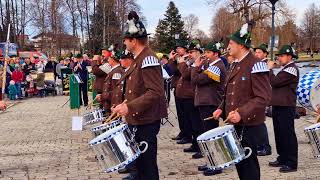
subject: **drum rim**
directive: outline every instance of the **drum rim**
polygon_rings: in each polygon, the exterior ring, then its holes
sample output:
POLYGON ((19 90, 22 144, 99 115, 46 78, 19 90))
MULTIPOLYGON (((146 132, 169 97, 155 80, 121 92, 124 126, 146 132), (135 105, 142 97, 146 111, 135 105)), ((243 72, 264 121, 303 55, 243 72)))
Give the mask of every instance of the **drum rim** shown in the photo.
MULTIPOLYGON (((98 138, 98 137, 103 135, 104 134, 108 132, 108 131, 105 132, 96 137, 89 142, 90 146, 91 146, 95 145, 100 144, 111 139, 114 136, 122 132, 124 132, 122 131, 128 128, 128 125, 126 124, 124 124, 122 125, 124 127, 119 128, 119 130, 109 135, 108 136, 101 139, 97 141, 91 142, 92 141, 98 138)), ((121 125, 119 126, 117 127, 120 127, 121 125)))
POLYGON ((316 123, 314 124, 309 126, 304 129, 306 132, 307 132, 320 129, 320 123, 316 123), (319 126, 316 126, 317 125, 319 126))
POLYGON ((134 161, 140 156, 141 152, 139 148, 137 149, 139 149, 136 154, 129 159, 123 162, 116 166, 110 167, 112 168, 107 168, 107 169, 103 171, 107 173, 108 173, 116 171, 123 167, 127 166, 129 164, 134 161))
POLYGON ((93 120, 87 121, 83 124, 85 125, 92 124, 93 123, 100 122, 104 120, 104 116, 103 118, 97 118, 93 120))
MULTIPOLYGON (((218 139, 223 137, 230 133, 230 132, 235 131, 234 126, 232 125, 227 125, 223 127, 229 126, 230 127, 232 127, 230 129, 226 131, 221 134, 218 135, 214 137, 212 137, 205 139, 199 139, 200 136, 201 138, 202 133, 199 137, 198 135, 197 141, 202 142, 204 142, 218 139)), ((208 132, 208 131, 204 133, 202 134, 204 134, 208 132)), ((213 128, 212 130, 214 130, 213 128)), ((211 131, 210 129, 209 131, 211 131)))
POLYGON ((91 131, 94 132, 100 130, 108 129, 108 127, 111 127, 115 125, 116 124, 120 124, 122 122, 121 119, 119 119, 110 123, 104 124, 91 128, 90 132, 91 131))
POLYGON ((211 168, 210 167, 210 165, 207 166, 211 169, 215 170, 224 169, 229 167, 238 163, 244 159, 244 156, 242 156, 236 159, 226 163, 222 166, 223 165, 217 165, 221 167, 213 168, 212 167, 211 165, 211 168))

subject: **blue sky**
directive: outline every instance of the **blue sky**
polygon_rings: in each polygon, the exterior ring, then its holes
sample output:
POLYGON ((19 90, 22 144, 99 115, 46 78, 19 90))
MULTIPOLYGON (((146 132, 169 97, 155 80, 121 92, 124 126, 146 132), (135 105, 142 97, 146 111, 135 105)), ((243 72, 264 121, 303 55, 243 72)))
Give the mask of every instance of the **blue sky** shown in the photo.
MULTIPOLYGON (((205 0, 172 0, 176 5, 181 13, 182 17, 184 17, 192 13, 199 17, 199 28, 208 34, 210 28, 211 20, 215 12, 216 8, 208 5, 205 0)), ((159 19, 162 19, 165 12, 170 1, 171 0, 137 0, 138 4, 142 7, 142 11, 147 20, 148 25, 147 26, 148 33, 154 33, 155 27, 157 26, 159 19)), ((295 12, 296 16, 296 21, 298 26, 302 20, 303 13, 305 9, 313 3, 320 5, 319 1, 315 0, 286 0, 289 7, 295 12)))

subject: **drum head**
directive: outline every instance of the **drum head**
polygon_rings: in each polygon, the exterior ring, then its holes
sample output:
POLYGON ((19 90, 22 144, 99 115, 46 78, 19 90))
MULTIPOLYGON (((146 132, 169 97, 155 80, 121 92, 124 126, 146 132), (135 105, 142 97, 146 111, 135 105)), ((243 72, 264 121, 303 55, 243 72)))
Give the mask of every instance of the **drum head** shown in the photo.
POLYGON ((320 110, 320 79, 317 79, 313 84, 313 85, 310 91, 310 101, 311 105, 314 110, 315 111, 320 110))
POLYGON ((305 131, 309 131, 313 130, 320 129, 320 123, 315 123, 317 124, 314 124, 305 128, 305 131))
POLYGON ((92 145, 98 144, 110 139, 118 132, 121 132, 122 130, 127 128, 128 126, 126 124, 122 124, 103 133, 90 141, 89 144, 92 145))
POLYGON ((108 128, 116 126, 118 125, 122 122, 120 118, 119 120, 114 121, 110 123, 103 124, 92 128, 91 131, 94 132, 99 130, 110 129, 108 128))
POLYGON ((227 126, 218 127, 214 129, 208 131, 204 133, 199 136, 198 136, 197 140, 200 141, 204 141, 217 138, 217 137, 221 137, 226 133, 235 128, 234 127, 233 125, 225 125, 227 126))

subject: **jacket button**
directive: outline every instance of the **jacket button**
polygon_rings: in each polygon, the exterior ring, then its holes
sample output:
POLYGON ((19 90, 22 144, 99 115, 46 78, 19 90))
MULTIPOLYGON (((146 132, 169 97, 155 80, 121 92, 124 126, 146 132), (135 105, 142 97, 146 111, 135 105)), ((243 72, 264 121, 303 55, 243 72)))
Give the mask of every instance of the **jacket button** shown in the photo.
POLYGON ((132 114, 133 118, 135 115, 136 114, 132 114))
POLYGON ((233 101, 232 103, 231 101, 231 105, 234 105, 233 101))
POLYGON ((248 118, 249 121, 251 118, 248 118))
POLYGON ((234 85, 235 83, 236 82, 231 83, 234 85))
POLYGON ((138 115, 138 112, 134 113, 137 115, 138 115))
POLYGON ((252 116, 255 118, 256 116, 257 115, 252 116))
POLYGON ((129 80, 131 80, 131 76, 129 76, 129 80))
POLYGON ((130 90, 127 92, 132 93, 132 91, 130 90))

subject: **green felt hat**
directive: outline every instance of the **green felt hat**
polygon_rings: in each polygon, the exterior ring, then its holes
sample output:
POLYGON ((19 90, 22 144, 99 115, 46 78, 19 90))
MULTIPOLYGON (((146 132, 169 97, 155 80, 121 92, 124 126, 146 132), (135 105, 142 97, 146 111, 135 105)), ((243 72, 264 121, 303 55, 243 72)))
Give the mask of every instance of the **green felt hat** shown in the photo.
POLYGON ((133 53, 130 52, 126 50, 125 50, 121 52, 120 59, 124 59, 129 58, 130 59, 134 59, 134 57, 133 53))
POLYGON ((74 57, 79 59, 82 58, 82 54, 79 53, 74 57))
POLYGON ((222 44, 224 43, 218 42, 210 42, 205 46, 204 50, 209 51, 217 52, 221 52, 221 47, 222 49, 224 45, 222 44))
POLYGON ((200 52, 201 53, 203 53, 203 49, 201 47, 200 40, 196 39, 194 40, 193 40, 189 43, 188 47, 188 51, 196 50, 200 52))
POLYGON ((256 49, 259 49, 268 54, 269 54, 268 49, 268 45, 263 43, 264 44, 260 44, 258 47, 254 48, 254 51, 256 51, 256 49))
POLYGON ((279 51, 276 55, 277 56, 285 54, 290 55, 294 58, 297 59, 298 59, 298 54, 297 56, 296 52, 292 46, 288 45, 283 45, 279 51))
POLYGON ((175 49, 178 47, 182 47, 183 48, 188 49, 188 42, 184 40, 183 40, 180 39, 176 41, 175 49))
POLYGON ((245 24, 237 31, 233 34, 229 36, 229 39, 234 41, 245 46, 245 47, 250 48, 251 46, 251 34, 249 26, 249 24, 247 23, 245 24))

